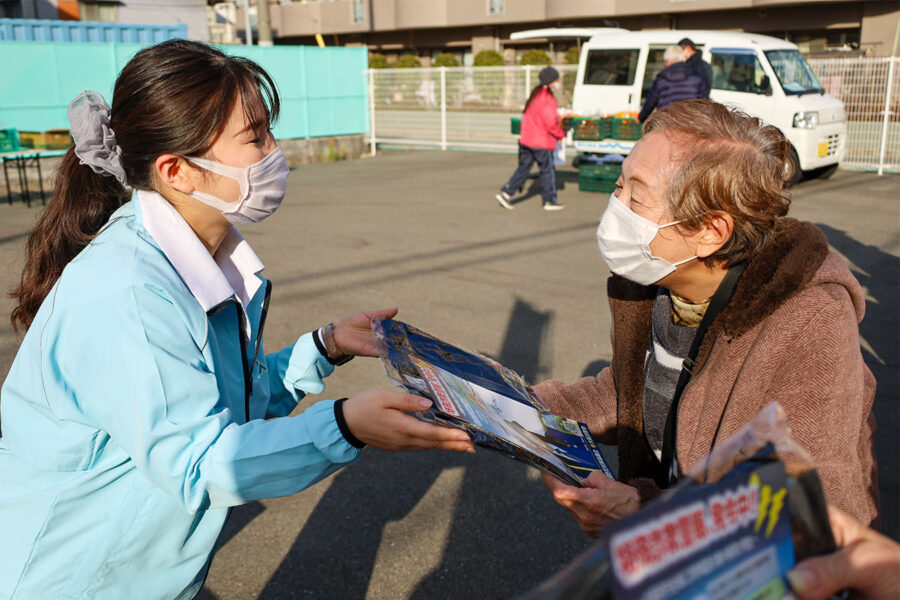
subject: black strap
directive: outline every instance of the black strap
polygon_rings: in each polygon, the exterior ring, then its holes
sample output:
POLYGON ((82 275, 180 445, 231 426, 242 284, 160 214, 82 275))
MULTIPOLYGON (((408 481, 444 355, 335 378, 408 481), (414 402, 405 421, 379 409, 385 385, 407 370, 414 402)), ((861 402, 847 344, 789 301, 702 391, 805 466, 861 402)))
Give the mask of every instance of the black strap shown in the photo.
POLYGON ((684 360, 667 418, 664 433, 661 457, 661 467, 656 482, 662 487, 668 487, 675 482, 677 475, 676 441, 675 437, 678 406, 684 390, 692 376, 696 358, 700 347, 710 325, 726 306, 732 297, 738 281, 745 269, 746 264, 738 264, 730 268, 719 285, 699 326, 687 356, 684 360))

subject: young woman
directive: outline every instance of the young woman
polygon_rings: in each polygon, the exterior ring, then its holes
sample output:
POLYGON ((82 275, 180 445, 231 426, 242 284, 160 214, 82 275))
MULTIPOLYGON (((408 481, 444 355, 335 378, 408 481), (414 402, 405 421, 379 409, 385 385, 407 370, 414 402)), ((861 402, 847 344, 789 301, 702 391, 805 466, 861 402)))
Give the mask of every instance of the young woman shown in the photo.
POLYGON ((495 197, 502 207, 510 210, 514 208, 511 198, 525 182, 533 163, 537 162, 540 169, 541 192, 544 209, 550 211, 563 209, 565 207, 557 202, 555 175, 553 156, 558 141, 566 136, 559 123, 558 108, 553 92, 560 84, 560 77, 558 71, 552 67, 546 67, 539 72, 539 83, 532 91, 526 103, 522 119, 519 143, 519 162, 518 167, 509 180, 495 197))
POLYGON ((398 392, 368 391, 344 400, 318 402, 296 417, 287 416, 305 394, 322 392, 324 378, 353 355, 376 356, 369 321, 394 314, 395 310, 360 313, 306 335, 282 351, 264 355, 261 341, 272 285, 259 274, 264 265, 232 225, 263 220, 278 207, 284 196, 288 167, 268 128, 278 114, 279 100, 273 81, 257 64, 194 42, 171 41, 140 51, 125 67, 116 81, 111 111, 99 94, 87 91, 71 103, 68 114, 76 144, 63 159, 52 200, 28 241, 26 266, 17 290, 13 325, 28 330, 2 389, 2 437, 0 441, 0 598, 192 598, 200 588, 231 505, 298 492, 357 459, 365 443, 389 450, 432 447, 471 450, 462 432, 423 423, 402 412, 422 410, 428 401, 398 392))

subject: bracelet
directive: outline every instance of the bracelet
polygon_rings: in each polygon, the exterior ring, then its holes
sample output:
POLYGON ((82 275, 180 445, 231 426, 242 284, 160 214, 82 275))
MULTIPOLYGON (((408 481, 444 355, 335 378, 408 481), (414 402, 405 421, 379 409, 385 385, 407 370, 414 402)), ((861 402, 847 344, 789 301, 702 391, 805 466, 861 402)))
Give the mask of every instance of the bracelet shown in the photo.
POLYGON ((338 349, 334 339, 334 323, 330 323, 319 330, 324 348, 324 353, 320 347, 319 349, 331 365, 339 366, 345 364, 351 360, 354 356, 341 353, 338 349))

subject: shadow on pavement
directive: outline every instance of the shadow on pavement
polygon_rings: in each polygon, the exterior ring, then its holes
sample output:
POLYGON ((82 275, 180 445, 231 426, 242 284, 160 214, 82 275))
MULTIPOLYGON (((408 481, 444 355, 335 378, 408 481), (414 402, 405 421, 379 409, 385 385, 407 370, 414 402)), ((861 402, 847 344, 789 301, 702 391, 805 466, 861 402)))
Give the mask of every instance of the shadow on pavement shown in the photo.
POLYGON ((876 378, 877 386, 873 410, 877 421, 874 443, 878 466, 879 487, 881 491, 882 530, 893 539, 900 537, 900 446, 900 380, 900 299, 900 258, 858 241, 845 232, 818 222, 818 227, 824 232, 830 245, 850 261, 853 274, 867 291, 866 314, 859 326, 864 359, 876 378))
MULTIPOLYGON (((530 174, 529 178, 523 186, 524 194, 517 195, 510 203, 515 206, 532 198, 541 194, 541 186, 539 177, 530 174), (528 186, 526 190, 524 186, 528 186)), ((566 184, 577 184, 578 180, 578 171, 564 170, 557 169, 555 174, 557 191, 566 190, 566 184)))
MULTIPOLYGON (((304 597, 333 597, 338 585, 341 598, 365 598, 369 590, 375 562, 384 541, 385 527, 408 516, 429 491, 442 470, 460 466, 466 469, 458 491, 441 498, 456 505, 439 566, 415 586, 412 598, 511 597, 531 589, 586 546, 587 541, 563 511, 559 510, 527 467, 482 449, 476 456, 431 451, 396 454, 367 449, 364 465, 344 470, 336 476, 283 561, 261 593, 261 598, 304 597)), ((520 299, 512 309, 499 361, 533 380, 549 367, 541 363, 541 348, 548 335, 553 313, 538 311, 520 299)), ((402 554, 406 549, 391 547, 389 552, 402 554)), ((415 565, 417 557, 410 557, 402 562, 415 565)))

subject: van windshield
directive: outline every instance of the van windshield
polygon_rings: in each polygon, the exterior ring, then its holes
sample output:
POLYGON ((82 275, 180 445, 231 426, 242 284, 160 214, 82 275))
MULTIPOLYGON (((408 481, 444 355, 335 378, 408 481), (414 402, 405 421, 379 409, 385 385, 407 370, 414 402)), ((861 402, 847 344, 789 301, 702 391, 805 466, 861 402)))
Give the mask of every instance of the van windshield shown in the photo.
POLYGON ((639 49, 604 49, 602 50, 589 50, 583 84, 596 85, 625 86, 634 84, 638 61, 639 49))
POLYGON ((797 50, 771 50, 764 52, 785 93, 789 95, 801 95, 807 93, 818 93, 824 91, 820 83, 807 64, 802 58, 797 50))

